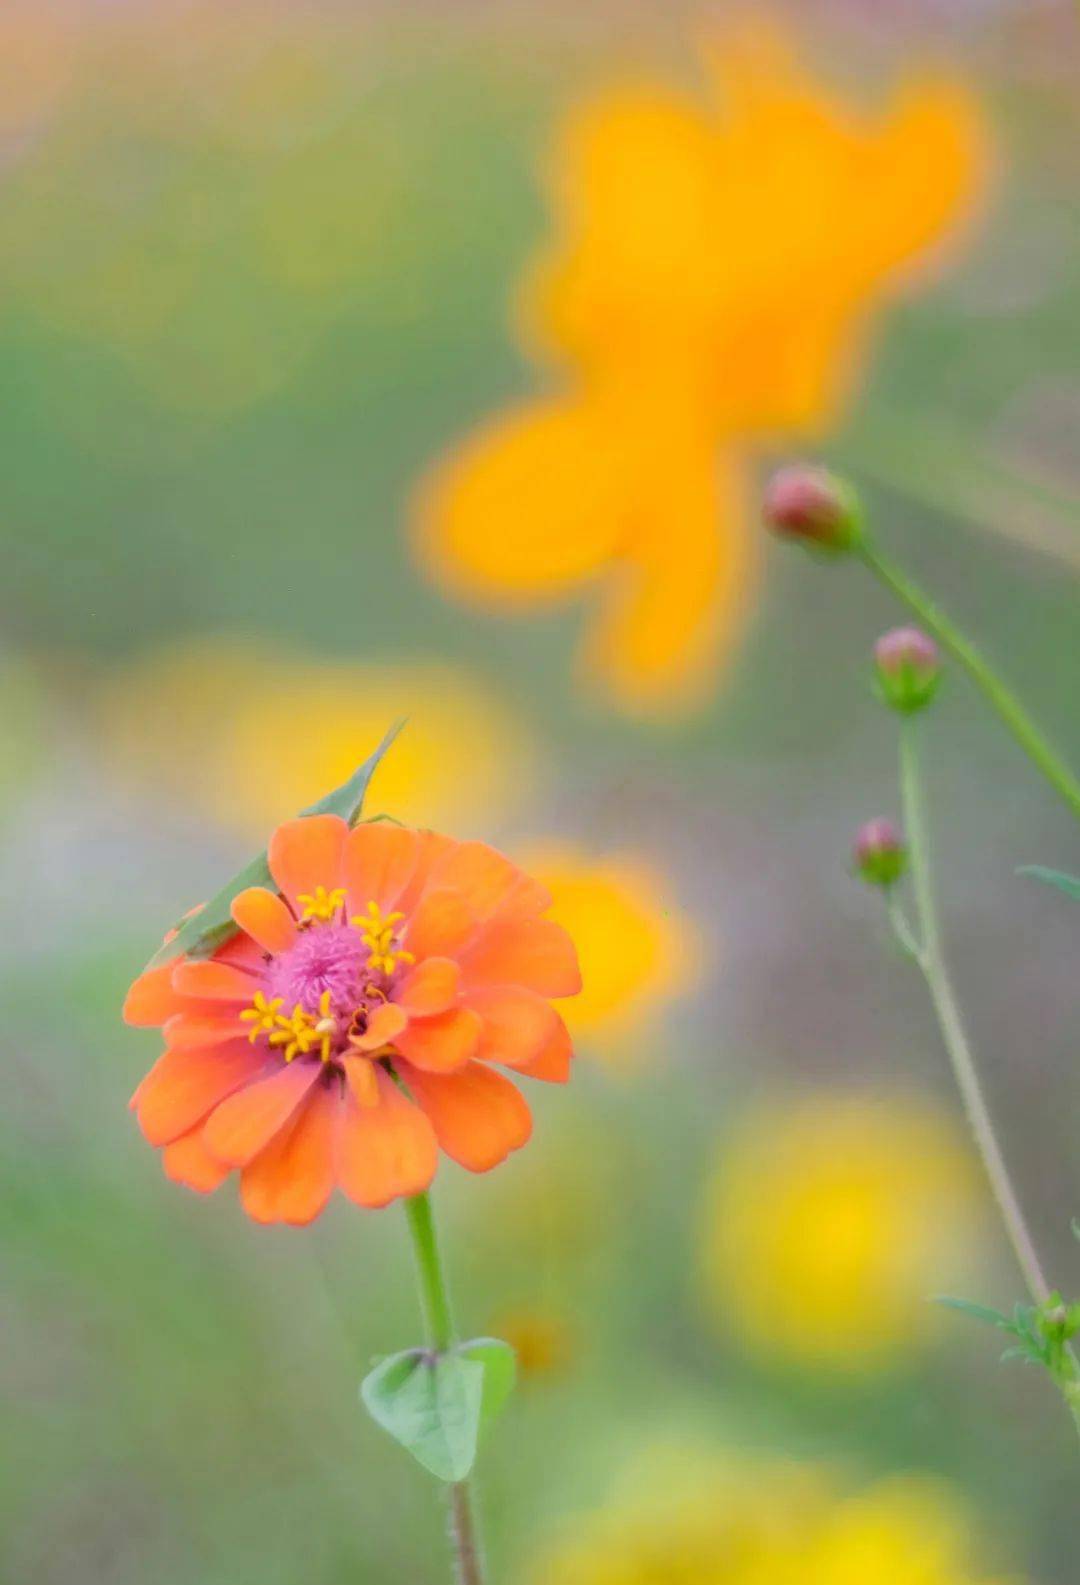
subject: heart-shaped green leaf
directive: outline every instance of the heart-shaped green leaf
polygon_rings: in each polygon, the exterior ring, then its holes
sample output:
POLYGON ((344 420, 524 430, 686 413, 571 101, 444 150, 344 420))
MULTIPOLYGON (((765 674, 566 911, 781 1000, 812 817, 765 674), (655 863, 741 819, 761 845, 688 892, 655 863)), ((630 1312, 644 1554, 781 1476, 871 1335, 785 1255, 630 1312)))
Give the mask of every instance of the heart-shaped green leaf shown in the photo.
POLYGON ((376 1423, 398 1441, 426 1470, 447 1483, 465 1480, 474 1463, 481 1420, 485 1373, 483 1365, 454 1351, 441 1355, 415 1348, 383 1360, 365 1379, 360 1387, 363 1402, 376 1423))
MULTIPOLYGON (((230 912, 233 899, 248 887, 273 885, 265 850, 226 883, 205 906, 178 925, 177 934, 154 954, 147 966, 151 968, 182 953, 191 958, 208 957, 237 931, 230 912)), ((358 821, 367 789, 376 768, 405 723, 399 721, 391 727, 378 747, 343 784, 300 813, 302 817, 329 813, 339 815, 352 825, 358 821)))
POLYGON ((1031 876, 1060 890, 1075 900, 1080 901, 1080 878, 1042 866, 1026 866, 1019 869, 1016 873, 1031 876))
POLYGON ((485 1337, 468 1341, 457 1346, 454 1352, 464 1359, 480 1364, 484 1372, 481 1412, 481 1424, 486 1427, 499 1415, 512 1391, 516 1381, 516 1360, 513 1348, 503 1340, 485 1337))

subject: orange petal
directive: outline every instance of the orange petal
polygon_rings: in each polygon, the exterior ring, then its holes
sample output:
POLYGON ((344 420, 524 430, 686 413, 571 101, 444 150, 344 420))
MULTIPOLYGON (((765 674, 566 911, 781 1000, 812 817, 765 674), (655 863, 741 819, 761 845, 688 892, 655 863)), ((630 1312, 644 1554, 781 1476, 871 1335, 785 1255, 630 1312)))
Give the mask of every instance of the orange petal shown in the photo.
POLYGON ((293 1225, 308 1225, 325 1207, 334 1187, 335 1139, 341 1120, 341 1103, 336 1084, 317 1084, 289 1123, 265 1149, 242 1170, 240 1196, 245 1212, 258 1223, 284 1222, 293 1225))
POLYGON ((337 1142, 337 1180, 344 1193, 357 1204, 373 1208, 384 1206, 397 1197, 414 1195, 428 1188, 437 1166, 437 1147, 431 1124, 420 1110, 401 1092, 382 1069, 375 1071, 380 1096, 378 1107, 362 1107, 350 1091, 346 1093, 343 1116, 337 1142))
POLYGON ((538 402, 488 422, 430 480, 419 499, 419 555, 423 566, 453 591, 503 606, 552 600, 586 580, 610 559, 622 531, 626 494, 621 481, 622 458, 610 432, 604 431, 586 403, 538 402))
POLYGON ((515 1073, 545 1082, 564 1083, 569 1079, 573 1054, 571 1037, 563 1020, 556 1014, 556 1027, 545 1047, 529 1062, 518 1065, 515 1069, 515 1073))
POLYGON ((460 978, 460 971, 456 962, 446 957, 429 957, 408 973, 394 993, 396 1002, 405 1009, 410 1016, 428 1016, 446 1011, 456 1000, 460 978))
POLYGON ((211 1109, 240 1087, 262 1075, 266 1055, 242 1040, 192 1051, 167 1050, 143 1080, 131 1101, 144 1135, 152 1145, 158 1146, 170 1143, 199 1123, 211 1109))
POLYGON ((168 1178, 202 1193, 213 1192, 229 1174, 231 1169, 209 1154, 202 1139, 202 1129, 200 1125, 165 1147, 162 1156, 163 1169, 168 1178))
POLYGON ((215 1046, 241 1035, 246 1035, 247 1031, 236 1012, 229 1014, 222 1011, 207 1013, 184 1011, 168 1019, 162 1031, 168 1048, 176 1050, 193 1050, 209 1046, 215 1046))
POLYGON ((486 1171, 505 1160, 509 1153, 527 1143, 533 1126, 528 1105, 514 1085, 496 1070, 473 1061, 460 1072, 448 1075, 434 1075, 402 1065, 402 1078, 430 1120, 440 1147, 454 1160, 473 1172, 486 1171))
POLYGON ((432 871, 442 858, 455 844, 453 839, 429 830, 417 831, 418 845, 416 865, 410 880, 397 901, 396 907, 408 916, 414 911, 423 893, 427 888, 432 871))
POLYGON ((353 1043, 360 1051, 373 1051, 397 1038, 408 1022, 408 1017, 405 1011, 394 1003, 387 1002, 376 1007, 368 1018, 367 1027, 363 1035, 353 1038, 353 1043))
POLYGON ((217 1001, 249 1003, 258 987, 258 982, 245 970, 223 962, 203 960, 182 962, 173 971, 173 988, 182 995, 217 1001))
POLYGON ((320 884, 329 892, 341 885, 348 825, 337 815, 318 815, 298 818, 280 825, 269 840, 268 862, 274 881, 294 908, 299 908, 298 899, 301 894, 313 895, 320 884))
POLYGON ((212 1154, 232 1166, 244 1166, 266 1147, 288 1120, 324 1070, 319 1062, 294 1061, 270 1076, 250 1084, 223 1102, 213 1111, 204 1128, 204 1141, 212 1154))
POLYGON ((460 1067, 477 1052, 482 1030, 481 1018, 468 1008, 458 1007, 433 1017, 413 1019, 396 1038, 397 1049, 411 1062, 427 1071, 448 1072, 460 1067))
POLYGON ((420 850, 419 834, 411 829, 380 822, 376 824, 361 824, 350 832, 346 845, 344 863, 344 882, 347 892, 347 903, 350 914, 364 911, 372 900, 385 912, 395 908, 415 869, 420 850))
POLYGON ((145 971, 133 982, 125 999, 122 1016, 129 1025, 149 1027, 162 1025, 168 1018, 181 1010, 183 1003, 173 990, 172 975, 179 960, 175 959, 170 962, 145 971))
POLYGON ((736 642, 754 605, 759 539, 748 524, 739 469, 731 458, 717 459, 711 440, 705 445, 670 439, 640 488, 638 502, 639 528, 603 594, 599 617, 586 641, 585 662, 621 708, 630 713, 670 714, 698 703, 720 663, 736 642))
POLYGON ((464 898, 457 892, 441 887, 435 887, 426 891, 404 929, 403 939, 407 948, 419 962, 431 956, 453 956, 473 932, 476 922, 464 898))
POLYGON ((517 985, 477 987, 467 995, 466 1004, 481 1016, 483 1027, 480 1044, 476 1052, 478 1058, 518 1067, 538 1057, 556 1033, 558 1014, 541 995, 517 985))
POLYGON ((467 985, 521 985, 549 998, 577 995, 581 988, 581 975, 573 942, 563 927, 546 918, 492 923, 461 959, 467 985))
POLYGON ((378 1070, 375 1063, 365 1058, 346 1054, 343 1059, 344 1070, 349 1087, 360 1107, 373 1107, 379 1103, 379 1089, 377 1079, 378 1070))
POLYGON ((546 888, 526 875, 505 856, 487 844, 477 841, 453 843, 433 868, 432 883, 440 887, 447 887, 461 894, 478 920, 484 920, 497 911, 502 918, 542 912, 551 905, 552 898, 546 888))
POLYGON ((262 887, 251 887, 241 892, 233 900, 231 907, 232 919, 264 951, 274 954, 286 951, 295 940, 296 923, 287 905, 278 895, 262 887))

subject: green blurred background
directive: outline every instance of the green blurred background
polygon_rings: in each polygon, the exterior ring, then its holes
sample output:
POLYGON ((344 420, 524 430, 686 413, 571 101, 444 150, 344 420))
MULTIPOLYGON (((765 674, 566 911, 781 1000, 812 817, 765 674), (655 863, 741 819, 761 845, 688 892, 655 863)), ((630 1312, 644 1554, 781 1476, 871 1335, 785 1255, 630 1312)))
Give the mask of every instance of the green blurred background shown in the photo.
MULTIPOLYGON (((247 1223, 229 1186, 207 1201, 167 1183, 124 1108, 156 1045, 118 1022, 123 992, 169 922, 251 852, 268 794, 227 771, 235 697, 257 712, 244 730, 273 731, 276 677, 249 658, 335 664, 370 735, 406 708, 418 733, 449 711, 461 738, 448 772, 438 733, 411 772, 408 813, 522 851, 553 840, 647 861, 696 940, 696 971, 607 1040, 584 1033, 572 1087, 537 1096, 534 1144, 487 1179, 443 1167, 437 1188, 462 1325, 531 1336, 521 1393, 485 1449, 481 1473, 495 1579, 525 1580, 552 1542, 607 1502, 625 1460, 674 1441, 732 1458, 829 1466, 847 1490, 903 1470, 943 1476, 972 1515, 973 1579, 1072 1585, 1076 1535, 1076 1439, 1047 1383, 997 1362, 997 1340, 953 1316, 914 1325, 869 1362, 815 1359, 750 1334, 706 1268, 708 1184, 761 1104, 782 1124, 808 1098, 918 1096, 967 1151, 924 995, 846 870, 853 827, 895 807, 894 735, 865 682, 868 647, 897 612, 861 575, 772 548, 749 634, 710 708, 667 729, 620 721, 577 693, 567 658, 580 616, 479 617, 443 599, 413 564, 403 529, 412 492, 434 458, 532 379, 511 348, 506 307, 518 271, 546 228, 536 165, 559 111, 617 68, 693 83, 696 12, 668 5, 156 5, 136 0, 43 6, 28 0, 0 16, 0 365, 4 369, 0 682, 2 870, 10 917, 1 970, 11 1080, 0 1131, 5 1298, 2 1576, 39 1582, 435 1581, 443 1578, 438 1502, 428 1480, 359 1413, 355 1387, 371 1356, 415 1342, 418 1326, 402 1216, 335 1205, 306 1233, 247 1223)), ((1075 7, 968 3, 848 4, 798 7, 810 55, 854 94, 927 51, 957 63, 983 97, 1002 165, 988 219, 948 277, 889 316, 849 423, 827 449, 864 486, 883 537, 975 632, 1076 761, 1080 260, 1075 7)), ((949 678, 931 722, 933 814, 949 946, 1015 1171, 1055 1281, 1079 1288, 1075 926, 1064 900, 1014 876, 1025 861, 1078 869, 1075 826, 959 678, 949 678)), ((978 1184, 941 1285, 1008 1306, 1019 1285, 978 1184)), ((924 1585, 915 1567, 860 1576, 874 1585, 924 1585)))

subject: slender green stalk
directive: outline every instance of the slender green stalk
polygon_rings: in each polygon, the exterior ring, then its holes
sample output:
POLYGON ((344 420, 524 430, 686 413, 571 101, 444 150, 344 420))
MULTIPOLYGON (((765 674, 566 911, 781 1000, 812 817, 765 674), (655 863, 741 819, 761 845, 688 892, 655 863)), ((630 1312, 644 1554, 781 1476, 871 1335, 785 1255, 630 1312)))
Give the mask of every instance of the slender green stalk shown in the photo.
MULTIPOLYGON (((412 1238, 428 1345, 434 1353, 444 1353, 455 1341, 453 1319, 443 1265, 439 1249, 430 1195, 426 1192, 405 1201, 405 1209, 412 1238)), ((468 1480, 450 1484, 448 1489, 450 1533, 458 1585, 484 1585, 484 1572, 472 1491, 468 1480)))
POLYGON ((914 613, 925 627, 962 666, 984 695, 1023 750, 1079 818, 1080 814, 1080 782, 1036 726, 1019 700, 1001 681, 975 646, 908 576, 882 556, 875 545, 866 537, 858 546, 857 553, 874 575, 914 613))
POLYGON ((930 857, 922 798, 916 738, 919 720, 911 716, 901 722, 901 789, 905 835, 908 843, 921 947, 916 957, 924 975, 968 1119, 1005 1227, 1033 1302, 1041 1305, 1050 1291, 999 1145, 942 952, 940 928, 931 878, 930 857))
MULTIPOLYGON (((894 905, 890 903, 890 915, 902 945, 922 969, 967 1117, 1009 1240, 1033 1304, 1043 1306, 1052 1294, 1000 1146, 943 954, 939 919, 933 887, 927 824, 924 811, 917 742, 918 718, 910 715, 901 721, 900 758, 901 797, 917 917, 917 940, 894 905)), ((1080 1434, 1080 1364, 1067 1344, 1062 1351, 1061 1368, 1052 1372, 1080 1434)))
POLYGON ((405 1201, 405 1207, 414 1246, 422 1307, 430 1348, 443 1353, 454 1342, 454 1331, 447 1287, 438 1245, 430 1196, 426 1192, 405 1201))

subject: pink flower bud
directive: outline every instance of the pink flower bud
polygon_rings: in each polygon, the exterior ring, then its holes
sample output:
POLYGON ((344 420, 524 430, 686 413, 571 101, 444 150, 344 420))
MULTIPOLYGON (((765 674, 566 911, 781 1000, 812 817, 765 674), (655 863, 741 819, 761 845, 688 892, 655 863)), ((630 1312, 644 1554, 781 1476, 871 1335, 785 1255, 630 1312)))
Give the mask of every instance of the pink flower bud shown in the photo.
POLYGON ((861 539, 861 512, 856 494, 848 484, 822 467, 804 464, 793 464, 782 468, 772 476, 766 487, 763 505, 765 523, 779 536, 802 542, 812 549, 834 555, 849 552, 861 539))
POLYGON ((907 868, 908 854, 902 835, 892 822, 883 818, 877 818, 864 824, 858 832, 854 847, 854 859, 857 872, 868 884, 885 888, 892 887, 907 868))
POLYGON ((911 713, 923 709, 932 699, 937 689, 941 675, 939 650, 935 642, 917 627, 909 626, 891 630, 878 640, 874 649, 874 658, 877 690, 883 701, 892 708, 902 713, 911 713))

